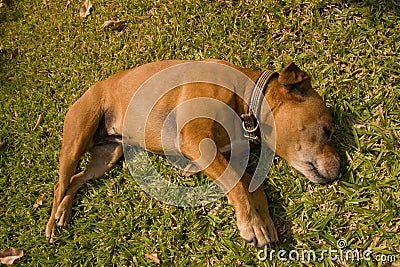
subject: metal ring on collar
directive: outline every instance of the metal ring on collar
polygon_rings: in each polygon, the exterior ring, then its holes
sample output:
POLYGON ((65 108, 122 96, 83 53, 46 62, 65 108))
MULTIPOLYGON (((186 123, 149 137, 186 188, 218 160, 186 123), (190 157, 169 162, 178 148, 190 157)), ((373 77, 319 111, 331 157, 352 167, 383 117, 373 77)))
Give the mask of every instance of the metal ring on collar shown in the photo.
POLYGON ((248 133, 252 133, 256 131, 258 129, 259 125, 259 123, 257 119, 256 122, 257 123, 256 126, 252 129, 248 130, 245 126, 245 122, 243 120, 242 125, 242 127, 244 130, 245 131, 248 133))

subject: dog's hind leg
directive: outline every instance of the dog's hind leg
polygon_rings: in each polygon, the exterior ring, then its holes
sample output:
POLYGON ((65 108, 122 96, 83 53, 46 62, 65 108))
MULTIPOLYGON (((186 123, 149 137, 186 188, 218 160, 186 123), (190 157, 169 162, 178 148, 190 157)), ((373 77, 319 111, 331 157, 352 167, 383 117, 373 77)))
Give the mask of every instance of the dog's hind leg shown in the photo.
POLYGON ((55 230, 56 220, 55 215, 59 206, 69 187, 72 177, 80 177, 83 173, 74 175, 79 161, 83 154, 88 151, 92 137, 82 135, 83 131, 79 131, 80 128, 75 121, 75 126, 74 123, 73 118, 69 118, 68 113, 64 125, 64 134, 62 147, 60 155, 59 168, 59 179, 54 188, 54 197, 51 214, 48 222, 46 226, 46 239, 50 242, 55 230))
POLYGON ((83 172, 74 176, 80 158, 94 146, 94 137, 104 114, 100 107, 95 105, 90 105, 87 103, 92 103, 95 99, 99 99, 98 92, 98 88, 95 90, 89 90, 70 108, 65 117, 63 132, 63 139, 60 156, 59 165, 59 179, 54 188, 54 197, 51 214, 50 218, 46 226, 46 237, 50 242, 53 235, 56 223, 56 218, 55 216, 61 202, 70 186, 71 181, 73 177, 79 177, 83 175, 83 172))
POLYGON ((86 171, 75 175, 71 178, 70 185, 56 212, 55 217, 57 224, 57 226, 61 227, 65 225, 71 218, 72 212, 72 208, 73 200, 79 188, 86 182, 92 179, 100 177, 107 171, 111 169, 114 165, 121 157, 123 153, 122 145, 118 143, 110 143, 107 144, 95 146, 90 150, 91 158, 86 171))

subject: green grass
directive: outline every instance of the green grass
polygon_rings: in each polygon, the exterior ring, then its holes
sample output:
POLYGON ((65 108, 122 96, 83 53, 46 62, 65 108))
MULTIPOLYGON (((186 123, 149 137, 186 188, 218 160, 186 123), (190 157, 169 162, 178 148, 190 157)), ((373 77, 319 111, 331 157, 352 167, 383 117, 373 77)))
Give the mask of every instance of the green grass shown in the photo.
POLYGON ((144 192, 121 164, 102 178, 89 183, 79 191, 74 206, 72 224, 57 232, 54 245, 46 245, 44 231, 51 207, 53 186, 56 180, 63 119, 68 108, 91 85, 116 72, 156 60, 216 58, 227 60, 242 66, 262 69, 271 68, 279 70, 290 58, 312 75, 314 85, 330 107, 338 128, 334 141, 345 163, 340 179, 329 186, 314 185, 282 160, 277 159, 265 183, 271 213, 279 232, 280 242, 274 249, 321 250, 336 248, 337 239, 346 239, 349 249, 370 250, 376 255, 396 255, 400 260, 400 185, 400 95, 399 80, 400 7, 397 1, 232 1, 228 0, 212 1, 93 1, 94 9, 86 19, 79 18, 79 9, 83 1, 72 1, 66 9, 64 1, 27 0, 23 1, 0 0, 0 140, 8 143, 0 151, 0 251, 12 246, 25 251, 25 256, 15 263, 21 266, 151 266, 156 264, 144 256, 156 253, 163 266, 332 266, 391 266, 383 262, 332 261, 326 256, 322 262, 283 262, 278 259, 259 261, 257 257, 258 250, 245 243, 239 236, 232 210, 225 198, 204 207, 180 208, 158 202, 144 192), (127 28, 122 32, 99 28, 105 20, 128 20, 127 28), (40 114, 42 119, 35 129, 35 124, 40 114), (42 205, 34 205, 42 197, 42 205))

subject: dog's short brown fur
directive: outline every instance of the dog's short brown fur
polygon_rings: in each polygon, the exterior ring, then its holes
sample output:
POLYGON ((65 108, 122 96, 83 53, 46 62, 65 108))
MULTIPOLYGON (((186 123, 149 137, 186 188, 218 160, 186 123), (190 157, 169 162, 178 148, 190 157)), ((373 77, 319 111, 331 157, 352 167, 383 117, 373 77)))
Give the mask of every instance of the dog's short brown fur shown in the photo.
MULTIPOLYGON (((59 180, 54 188, 54 200, 50 218, 46 227, 46 236, 50 242, 56 226, 64 226, 71 218, 73 200, 80 186, 87 181, 101 176, 119 160, 123 153, 122 144, 115 139, 122 135, 124 117, 130 101, 138 88, 151 76, 164 69, 182 63, 182 61, 162 61, 144 65, 137 68, 118 73, 94 85, 71 107, 65 118, 62 145, 59 164, 59 180), (85 152, 90 152, 91 158, 86 171, 74 174, 79 160, 85 152)), ((326 183, 336 179, 339 174, 340 159, 331 142, 334 127, 331 116, 321 97, 312 89, 310 76, 303 72, 294 63, 290 63, 269 83, 265 97, 273 113, 276 130, 276 153, 285 159, 313 182, 326 183)), ((278 240, 277 232, 269 214, 267 200, 263 187, 259 187, 255 192, 249 192, 248 187, 252 177, 247 172, 227 194, 228 200, 234 207, 240 234, 246 241, 252 241, 259 247, 278 240)), ((201 83, 194 83, 176 88, 173 93, 165 95, 158 103, 147 123, 145 146, 147 150, 157 153, 163 153, 160 138, 160 130, 163 122, 160 118, 163 112, 172 110, 179 103, 195 97, 215 98, 227 104, 240 115, 249 107, 245 102, 230 91, 216 85, 201 83), (191 87, 199 87, 198 90, 187 90, 191 87)), ((213 139, 218 149, 230 143, 229 137, 220 134, 213 121, 203 118, 198 118, 187 123, 182 129, 180 150, 187 158, 194 160, 200 157, 199 143, 205 138, 213 139)), ((229 168, 227 159, 218 151, 213 162, 202 171, 214 180, 221 176, 225 169, 229 168)), ((255 82, 261 72, 235 66, 227 62, 214 60, 218 63, 228 65, 242 72, 255 82)))

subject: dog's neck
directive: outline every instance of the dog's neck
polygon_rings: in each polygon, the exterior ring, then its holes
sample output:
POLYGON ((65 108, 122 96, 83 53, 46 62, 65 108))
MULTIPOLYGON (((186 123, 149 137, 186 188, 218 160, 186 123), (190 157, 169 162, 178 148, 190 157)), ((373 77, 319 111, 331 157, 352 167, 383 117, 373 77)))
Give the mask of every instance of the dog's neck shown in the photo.
POLYGON ((267 98, 268 93, 269 89, 272 89, 270 85, 273 80, 278 80, 279 74, 275 72, 267 70, 261 73, 257 73, 256 80, 254 80, 254 76, 249 78, 252 78, 255 84, 250 90, 248 89, 245 93, 247 101, 241 99, 240 103, 237 111, 240 116, 242 120, 242 126, 244 131, 244 135, 253 143, 257 144, 261 141, 260 130, 259 128, 261 124, 269 122, 268 116, 272 116, 271 111, 272 110, 269 106, 270 103, 267 98))
MULTIPOLYGON (((271 111, 272 111, 279 105, 279 101, 276 101, 280 98, 276 96, 278 93, 275 89, 277 85, 278 81, 278 74, 269 80, 268 83, 263 86, 263 88, 259 88, 262 92, 264 98, 267 102, 271 111)), ((236 95, 236 112, 240 115, 249 112, 249 104, 252 93, 250 90, 252 90, 255 88, 251 88, 248 92, 244 93, 244 95, 248 96, 247 99, 243 99, 238 95, 236 95)), ((258 71, 254 71, 251 73, 246 73, 253 81, 255 85, 263 72, 258 71)))

